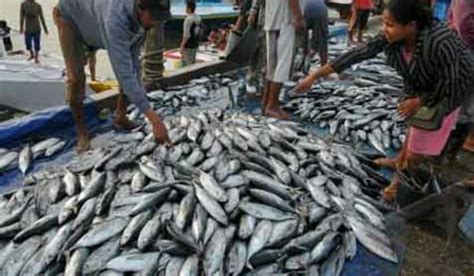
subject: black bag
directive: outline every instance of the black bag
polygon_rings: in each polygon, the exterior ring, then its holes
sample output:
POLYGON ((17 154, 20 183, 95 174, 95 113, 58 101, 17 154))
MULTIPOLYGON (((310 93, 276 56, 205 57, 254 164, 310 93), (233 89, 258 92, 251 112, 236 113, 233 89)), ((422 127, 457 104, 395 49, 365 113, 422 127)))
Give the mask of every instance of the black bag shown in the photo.
POLYGON ((442 123, 445 113, 443 101, 431 107, 424 106, 420 107, 418 111, 410 117, 406 119, 406 124, 420 129, 429 130, 433 130, 431 131, 437 130, 441 127, 442 123))
POLYGON ((258 33, 253 27, 249 26, 243 33, 232 31, 228 39, 228 43, 227 47, 225 51, 226 60, 231 61, 238 63, 247 63, 251 57, 255 54, 258 44, 258 33))

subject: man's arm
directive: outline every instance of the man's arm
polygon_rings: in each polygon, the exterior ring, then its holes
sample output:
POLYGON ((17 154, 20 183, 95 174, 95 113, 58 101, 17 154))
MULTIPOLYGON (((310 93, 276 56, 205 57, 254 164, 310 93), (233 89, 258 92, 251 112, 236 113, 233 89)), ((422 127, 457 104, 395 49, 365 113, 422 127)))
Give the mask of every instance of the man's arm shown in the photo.
POLYGON ((48 30, 46 25, 43 13, 41 5, 37 4, 39 5, 39 16, 44 30, 46 34, 48 34, 48 30))
POLYGON ((127 23, 121 22, 113 18, 106 21, 106 46, 113 70, 122 88, 130 101, 135 104, 138 109, 143 113, 151 109, 150 105, 145 95, 145 89, 139 84, 139 74, 135 65, 137 61, 132 60, 138 58, 132 51, 133 51, 128 32, 127 23))
POLYGON ((288 0, 291 12, 295 20, 295 22, 294 23, 296 28, 299 29, 303 27, 303 17, 301 9, 300 10, 299 0, 288 0))

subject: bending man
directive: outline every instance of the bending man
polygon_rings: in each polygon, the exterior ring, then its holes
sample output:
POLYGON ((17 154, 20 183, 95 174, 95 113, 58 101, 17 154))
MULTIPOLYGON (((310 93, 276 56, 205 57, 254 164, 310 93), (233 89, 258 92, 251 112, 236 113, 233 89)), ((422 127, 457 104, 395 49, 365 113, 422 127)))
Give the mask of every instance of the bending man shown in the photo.
MULTIPOLYGON (((83 45, 96 49, 102 48, 107 50, 112 67, 121 87, 130 101, 146 116, 152 125, 154 135, 158 142, 165 142, 169 140, 166 128, 159 117, 152 109, 145 95, 145 90, 140 82, 140 68, 139 55, 145 32, 143 31, 153 27, 160 21, 171 19, 168 0, 60 0, 53 13, 54 20, 58 28, 59 37, 67 72, 67 85, 66 100, 70 105, 77 130, 77 151, 81 152, 89 149, 89 140, 84 117, 83 102, 85 95, 85 76, 83 62, 83 45)), ((114 124, 117 128, 129 129, 133 127, 133 123, 126 118, 126 100, 121 92, 117 101, 117 114, 114 124)))

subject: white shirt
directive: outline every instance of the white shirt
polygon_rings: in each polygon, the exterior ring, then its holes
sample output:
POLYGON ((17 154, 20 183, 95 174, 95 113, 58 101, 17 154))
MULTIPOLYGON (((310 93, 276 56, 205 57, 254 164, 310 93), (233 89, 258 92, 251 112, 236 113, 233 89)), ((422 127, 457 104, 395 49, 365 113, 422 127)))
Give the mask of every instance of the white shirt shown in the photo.
MULTIPOLYGON (((265 5, 265 22, 264 29, 265 31, 278 30, 284 25, 293 24, 295 19, 291 11, 289 2, 295 0, 266 0, 265 5)), ((301 13, 303 14, 303 12, 306 0, 297 0, 299 3, 301 13)))

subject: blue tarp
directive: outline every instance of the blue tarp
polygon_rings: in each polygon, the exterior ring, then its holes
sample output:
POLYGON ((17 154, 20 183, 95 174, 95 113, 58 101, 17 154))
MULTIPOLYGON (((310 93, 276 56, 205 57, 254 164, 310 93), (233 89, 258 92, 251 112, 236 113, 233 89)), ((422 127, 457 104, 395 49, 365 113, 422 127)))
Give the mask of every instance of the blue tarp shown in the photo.
MULTIPOLYGON (((25 117, 20 120, 10 122, 0 125, 0 135, 2 143, 18 146, 21 140, 30 135, 36 135, 39 133, 51 137, 59 137, 64 139, 70 141, 62 153, 48 159, 42 159, 36 162, 31 172, 51 168, 63 166, 74 157, 74 133, 73 124, 70 112, 67 107, 61 107, 48 110, 25 117)), ((402 265, 388 262, 371 253, 361 245, 359 244, 356 257, 352 260, 346 262, 343 272, 343 275, 349 276, 354 275, 398 275, 402 265)), ((90 132, 95 134, 106 132, 111 130, 111 125, 110 120, 103 121, 97 118, 94 105, 90 103, 86 105, 86 112, 88 119, 88 124, 90 132)), ((0 194, 12 188, 18 187, 21 183, 22 177, 16 169, 0 176, 0 194)), ((260 112, 260 108, 258 102, 254 100, 247 100, 244 109, 255 114, 260 112)), ((403 247, 399 245, 395 245, 395 249, 401 260, 403 255, 403 247)))
MULTIPOLYGON (((58 130, 63 130, 59 133, 74 131, 72 127, 73 125, 72 115, 68 106, 60 106, 58 107, 50 108, 39 112, 33 113, 27 116, 17 119, 10 120, 0 123, 0 147, 9 148, 16 146, 26 138, 32 135, 44 134, 50 136, 52 132, 58 132, 58 130)), ((95 112, 96 108, 94 103, 90 100, 85 102, 85 113, 88 124, 95 124, 97 119, 95 112)))
MULTIPOLYGON (((75 136, 71 114, 67 107, 59 107, 30 115, 22 119, 0 124, 0 147, 16 147, 24 143, 24 139, 32 135, 43 135, 46 137, 60 137, 70 142, 61 153, 49 159, 42 159, 35 163, 32 172, 52 167, 61 166, 71 160, 74 155, 73 147, 75 143, 75 136)), ((371 253, 366 249, 362 245, 358 244, 357 254, 354 259, 350 261, 346 261, 343 271, 343 275, 349 276, 356 275, 399 275, 402 264, 396 264, 386 261, 371 253)), ((86 113, 88 126, 91 133, 103 133, 111 130, 111 125, 110 120, 106 121, 99 120, 96 114, 96 109, 93 103, 88 103, 86 106, 86 113)), ((4 174, 0 174, 0 194, 10 188, 18 186, 21 181, 22 176, 16 170, 4 174)), ((247 100, 239 107, 246 111, 255 114, 261 113, 260 109, 259 102, 255 100, 247 100)), ((401 261, 403 259, 404 251, 404 247, 399 244, 395 244, 394 248, 401 261)), ((314 126, 310 129, 318 134, 325 135, 325 130, 319 129, 314 126)), ((243 70, 240 75, 243 79, 243 70)), ((216 105, 218 100, 214 99, 216 105)))
MULTIPOLYGON (((3 148, 13 149, 19 152, 24 144, 30 142, 34 143, 46 138, 55 137, 59 138, 67 142, 62 152, 49 158, 43 158, 36 160, 30 173, 47 168, 64 165, 68 161, 74 156, 75 134, 75 130, 71 112, 68 106, 59 106, 28 115, 19 119, 6 121, 0 124, 0 147, 3 148)), ((96 107, 94 102, 87 100, 85 103, 85 110, 86 122, 91 133, 96 133, 100 130, 110 125, 107 120, 100 120, 96 115, 96 107)), ((17 187, 21 185, 23 176, 16 170, 0 173, 0 194, 17 187)))

